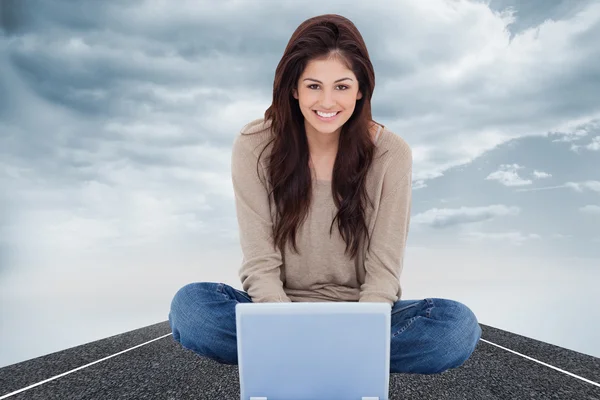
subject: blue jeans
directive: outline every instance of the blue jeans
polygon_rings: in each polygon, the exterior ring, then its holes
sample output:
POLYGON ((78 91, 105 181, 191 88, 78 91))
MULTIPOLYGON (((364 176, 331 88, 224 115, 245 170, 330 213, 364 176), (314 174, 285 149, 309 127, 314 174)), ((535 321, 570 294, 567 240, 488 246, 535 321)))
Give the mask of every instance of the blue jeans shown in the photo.
MULTIPOLYGON (((391 309, 390 373, 401 373, 435 374, 461 365, 472 355, 481 335, 481 329, 473 312, 463 304, 452 300, 436 298, 428 298, 421 300, 398 300, 391 309)), ((236 303, 248 303, 253 302, 248 294, 223 283, 209 282, 189 283, 177 291, 172 301, 168 318, 172 330, 173 338, 185 348, 223 364, 237 365, 237 348, 235 307, 236 303)))

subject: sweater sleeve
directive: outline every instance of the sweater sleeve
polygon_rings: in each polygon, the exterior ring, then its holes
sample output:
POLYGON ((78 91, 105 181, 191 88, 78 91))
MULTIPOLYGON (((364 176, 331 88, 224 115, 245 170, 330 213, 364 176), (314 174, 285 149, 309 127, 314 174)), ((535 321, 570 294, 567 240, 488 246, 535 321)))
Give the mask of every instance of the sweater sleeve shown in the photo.
POLYGON ((280 273, 282 262, 282 256, 280 251, 274 247, 272 237, 272 223, 267 189, 257 174, 257 163, 258 159, 243 136, 238 134, 233 144, 232 153, 231 169, 241 248, 243 255, 242 265, 238 272, 243 288, 256 303, 267 302, 291 302, 284 291, 280 273))
POLYGON ((365 257, 365 281, 361 286, 359 302, 386 302, 392 307, 397 300, 400 287, 400 276, 403 266, 403 261, 409 228, 411 205, 412 183, 412 154, 409 147, 405 153, 397 156, 398 163, 390 165, 384 179, 381 197, 371 238, 371 246, 365 257))

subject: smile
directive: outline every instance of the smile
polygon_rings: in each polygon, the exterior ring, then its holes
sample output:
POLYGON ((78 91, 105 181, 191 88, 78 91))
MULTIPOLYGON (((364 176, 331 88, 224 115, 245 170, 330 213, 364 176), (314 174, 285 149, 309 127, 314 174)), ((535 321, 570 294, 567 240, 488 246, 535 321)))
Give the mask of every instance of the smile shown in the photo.
POLYGON ((327 121, 331 121, 335 119, 339 115, 340 111, 333 113, 323 113, 313 110, 313 111, 317 116, 320 120, 327 121))

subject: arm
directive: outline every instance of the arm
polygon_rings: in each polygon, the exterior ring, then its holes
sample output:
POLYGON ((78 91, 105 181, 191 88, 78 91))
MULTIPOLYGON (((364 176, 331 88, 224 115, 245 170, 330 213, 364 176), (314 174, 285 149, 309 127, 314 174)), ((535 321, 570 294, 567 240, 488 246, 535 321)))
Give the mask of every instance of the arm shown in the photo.
POLYGON ((267 189, 257 175, 257 156, 251 150, 242 136, 238 135, 233 145, 232 154, 232 178, 243 259, 239 274, 243 288, 256 303, 265 302, 291 302, 284 291, 280 275, 280 268, 282 264, 281 252, 274 248, 271 232, 272 223, 267 189))
POLYGON ((400 276, 402 269, 405 249, 409 228, 411 206, 412 182, 412 156, 410 148, 404 154, 398 155, 399 165, 395 162, 390 165, 392 173, 386 173, 384 180, 381 199, 371 239, 371 246, 365 257, 365 268, 366 272, 365 281, 361 288, 359 302, 387 302, 391 308, 397 299, 400 286, 400 276))

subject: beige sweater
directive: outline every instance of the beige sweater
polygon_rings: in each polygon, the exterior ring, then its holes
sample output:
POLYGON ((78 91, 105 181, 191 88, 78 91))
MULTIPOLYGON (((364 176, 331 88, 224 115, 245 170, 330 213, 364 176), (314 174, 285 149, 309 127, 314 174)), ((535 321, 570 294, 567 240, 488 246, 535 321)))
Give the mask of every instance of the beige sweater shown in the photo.
POLYGON ((270 122, 260 118, 245 125, 235 139, 232 150, 232 178, 243 259, 239 274, 243 288, 255 302, 319 302, 342 301, 384 302, 392 306, 401 296, 400 276, 402 269, 411 211, 412 155, 411 149, 403 139, 384 127, 378 133, 373 163, 367 177, 367 191, 374 204, 374 209, 366 204, 366 221, 371 237, 371 248, 366 252, 367 240, 363 239, 356 261, 344 254, 345 244, 335 223, 331 238, 329 228, 337 210, 333 201, 330 181, 313 181, 313 200, 308 217, 297 233, 297 244, 300 255, 292 252, 289 240, 283 253, 273 248, 272 227, 275 215, 274 199, 267 197, 271 187, 267 180, 266 162, 270 153, 270 146, 261 154, 260 177, 257 173, 257 158, 271 136, 270 122))

